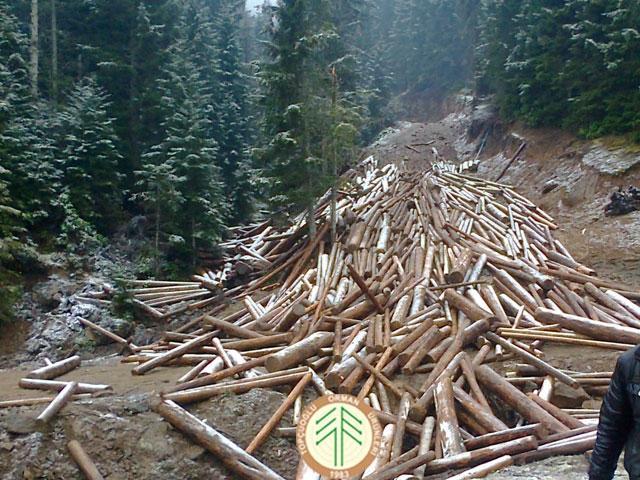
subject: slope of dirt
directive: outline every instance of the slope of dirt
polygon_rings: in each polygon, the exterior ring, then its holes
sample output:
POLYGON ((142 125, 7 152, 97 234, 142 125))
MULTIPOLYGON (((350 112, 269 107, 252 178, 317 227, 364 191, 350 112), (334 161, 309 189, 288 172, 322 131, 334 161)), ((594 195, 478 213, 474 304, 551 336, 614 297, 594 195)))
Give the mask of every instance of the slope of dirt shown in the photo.
POLYGON ((638 153, 622 154, 619 148, 608 147, 604 144, 579 140, 569 134, 556 130, 530 129, 515 124, 508 133, 493 139, 488 152, 479 165, 478 175, 490 179, 496 179, 521 142, 525 141, 527 145, 520 159, 514 162, 501 181, 517 186, 519 192, 554 216, 560 229, 553 233, 566 245, 577 260, 591 266, 602 276, 626 282, 635 287, 640 287, 640 212, 611 217, 604 216, 604 207, 608 202, 610 194, 620 187, 640 186, 640 169, 637 163, 629 165, 628 156, 636 157, 638 153), (594 152, 598 152, 599 164, 593 164, 594 152), (611 168, 618 161, 619 169, 611 168), (613 171, 618 174, 607 173, 613 171))

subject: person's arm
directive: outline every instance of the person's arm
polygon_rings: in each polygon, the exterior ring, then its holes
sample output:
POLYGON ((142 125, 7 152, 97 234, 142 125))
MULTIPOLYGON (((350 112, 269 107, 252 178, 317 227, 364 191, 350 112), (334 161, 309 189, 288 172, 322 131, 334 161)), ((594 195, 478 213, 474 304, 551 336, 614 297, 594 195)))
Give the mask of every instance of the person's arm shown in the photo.
POLYGON ((626 391, 627 380, 621 360, 619 359, 613 374, 608 391, 601 408, 596 442, 591 459, 591 464, 589 474, 589 480, 611 480, 614 476, 618 460, 633 425, 633 412, 626 391))

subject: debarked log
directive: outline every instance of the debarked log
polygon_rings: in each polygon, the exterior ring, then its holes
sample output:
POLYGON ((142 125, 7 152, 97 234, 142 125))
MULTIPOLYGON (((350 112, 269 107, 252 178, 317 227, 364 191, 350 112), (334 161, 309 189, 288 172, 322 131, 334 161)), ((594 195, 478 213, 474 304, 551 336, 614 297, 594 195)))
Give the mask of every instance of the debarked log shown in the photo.
POLYGON ((243 450, 237 445, 210 426, 206 424, 173 402, 164 400, 158 401, 152 405, 153 410, 160 415, 178 430, 194 439, 216 457, 230 470, 244 479, 253 480, 284 480, 281 476, 243 450))

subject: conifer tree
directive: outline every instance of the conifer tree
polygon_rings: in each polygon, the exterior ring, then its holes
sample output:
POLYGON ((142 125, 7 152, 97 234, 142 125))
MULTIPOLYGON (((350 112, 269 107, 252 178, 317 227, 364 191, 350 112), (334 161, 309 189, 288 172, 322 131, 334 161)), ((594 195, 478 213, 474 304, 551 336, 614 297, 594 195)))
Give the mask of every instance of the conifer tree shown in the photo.
MULTIPOLYGON (((171 59, 160 85, 162 93, 162 110, 165 116, 163 124, 164 139, 144 155, 145 167, 140 176, 146 184, 145 191, 152 192, 160 188, 155 195, 146 194, 148 207, 157 213, 153 203, 162 198, 165 203, 162 208, 165 217, 173 212, 173 218, 165 218, 165 230, 172 242, 173 250, 195 263, 198 248, 211 246, 220 238, 229 212, 218 167, 216 163, 217 145, 211 134, 212 127, 208 118, 212 107, 212 99, 201 76, 201 72, 189 54, 189 49, 184 39, 180 39, 171 49, 171 59), (170 187, 165 183, 178 179, 177 185, 170 187), (154 185, 154 181, 165 185, 154 185)), ((161 221, 156 217, 156 235, 160 236, 161 221)))
POLYGON ((219 12, 216 25, 217 36, 216 47, 220 72, 220 79, 218 87, 218 109, 220 113, 217 128, 220 132, 218 136, 218 155, 221 176, 224 182, 226 199, 229 199, 231 216, 230 221, 235 223, 247 220, 252 210, 252 197, 251 168, 248 156, 249 118, 247 81, 246 75, 242 70, 242 52, 239 45, 238 35, 239 21, 235 7, 226 7, 219 12))
POLYGON ((29 71, 23 55, 26 51, 26 40, 19 32, 15 18, 0 6, 0 50, 6 60, 0 60, 0 166, 11 173, 7 175, 7 188, 13 201, 14 207, 23 212, 22 218, 30 226, 36 225, 52 214, 52 202, 56 196, 60 172, 55 167, 53 162, 49 112, 46 105, 35 102, 31 95, 29 71))
POLYGON ((337 169, 332 168, 331 137, 336 121, 332 114, 334 78, 332 74, 341 64, 340 36, 331 16, 332 2, 323 0, 285 0, 273 8, 274 16, 268 52, 270 60, 262 63, 260 75, 264 86, 265 124, 265 134, 269 141, 262 159, 272 182, 271 203, 285 207, 290 213, 304 207, 307 212, 307 225, 312 235, 315 231, 312 219, 316 198, 324 193, 334 182, 337 169))
POLYGON ((118 162, 121 157, 116 146, 118 140, 113 127, 113 119, 107 114, 108 100, 107 95, 91 77, 79 81, 69 96, 67 106, 60 114, 58 143, 56 157, 61 169, 64 173, 63 183, 69 192, 69 197, 79 216, 94 225, 99 232, 106 233, 113 230, 121 216, 122 194, 120 187, 121 175, 118 171, 118 162))

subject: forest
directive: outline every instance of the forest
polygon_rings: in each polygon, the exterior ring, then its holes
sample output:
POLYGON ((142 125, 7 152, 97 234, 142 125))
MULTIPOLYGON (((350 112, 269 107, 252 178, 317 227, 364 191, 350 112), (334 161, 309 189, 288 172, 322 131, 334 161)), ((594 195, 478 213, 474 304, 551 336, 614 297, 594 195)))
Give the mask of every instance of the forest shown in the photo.
POLYGON ((140 254, 141 275, 179 277, 193 272, 203 254, 215 256, 217 245, 227 236, 228 228, 273 213, 285 220, 306 209, 312 216, 317 199, 329 189, 338 190, 342 171, 358 159, 360 149, 404 114, 402 100, 419 91, 442 97, 462 89, 493 101, 506 121, 565 129, 585 138, 615 135, 640 143, 640 3, 632 0, 279 0, 248 11, 239 0, 0 0, 0 318, 7 318, 26 275, 32 273, 35 252, 68 251, 83 254, 105 244, 136 221, 147 241, 140 254))

